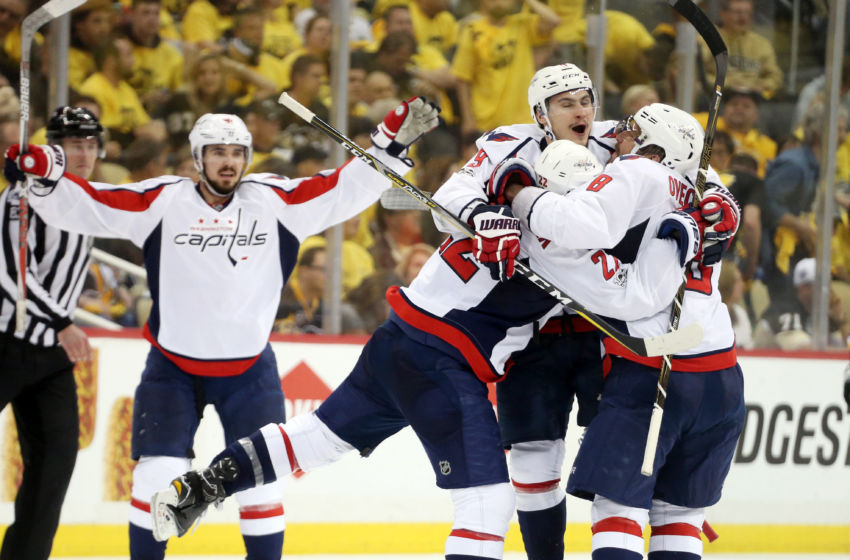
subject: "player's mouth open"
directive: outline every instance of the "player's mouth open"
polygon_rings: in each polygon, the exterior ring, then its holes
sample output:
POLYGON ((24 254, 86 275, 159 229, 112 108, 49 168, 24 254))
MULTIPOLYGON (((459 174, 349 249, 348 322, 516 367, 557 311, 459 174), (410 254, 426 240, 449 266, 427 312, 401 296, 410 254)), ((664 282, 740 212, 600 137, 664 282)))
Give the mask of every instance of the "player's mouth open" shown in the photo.
POLYGON ((587 130, 587 125, 585 124, 579 124, 571 127, 572 130, 576 133, 580 135, 583 135, 587 130))

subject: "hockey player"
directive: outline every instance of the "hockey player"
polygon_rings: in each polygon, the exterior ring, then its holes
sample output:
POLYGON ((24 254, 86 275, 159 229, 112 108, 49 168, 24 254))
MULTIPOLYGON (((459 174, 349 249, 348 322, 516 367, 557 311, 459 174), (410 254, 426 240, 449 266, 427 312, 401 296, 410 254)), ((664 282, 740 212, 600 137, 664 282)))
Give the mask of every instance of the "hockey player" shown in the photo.
MULTIPOLYGON (((23 336, 15 334, 16 259, 18 254, 19 194, 13 183, 25 177, 13 166, 5 171, 10 184, 0 195, 3 230, 0 272, 0 330, 0 411, 11 402, 14 413, 24 466, 21 484, 15 499, 15 519, 5 532, 0 559, 46 560, 49 556, 78 451, 79 421, 73 362, 86 362, 92 360, 92 350, 86 334, 71 321, 88 269, 90 239, 86 236, 64 231, 45 223, 39 215, 31 214, 28 239, 27 312, 23 336)), ((46 124, 48 141, 66 153, 68 169, 86 179, 93 171, 103 145, 103 127, 89 110, 76 107, 59 107, 46 124)))
MULTIPOLYGON (((270 174, 242 175, 252 160, 251 136, 242 120, 232 115, 207 114, 199 118, 189 136, 194 163, 201 177, 199 184, 182 177, 166 176, 127 185, 94 184, 65 172, 62 150, 52 146, 31 146, 23 157, 15 145, 6 154, 7 163, 40 178, 30 203, 48 223, 93 235, 127 238, 143 249, 153 304, 144 334, 152 346, 135 396, 132 453, 139 461, 134 471, 130 519, 130 558, 163 558, 166 545, 153 539, 149 502, 152 493, 189 468, 194 434, 206 403, 215 405, 229 443, 246 436, 265 424, 285 421, 284 400, 269 336, 283 285, 294 267, 300 241, 358 213, 377 200, 390 181, 377 179, 367 165, 356 158, 330 173, 294 180, 270 174)), ((241 526, 249 560, 280 558, 283 542, 284 520, 280 485, 271 485, 240 494, 241 526)), ((405 154, 410 143, 437 125, 437 108, 420 98, 412 98, 389 113, 373 134, 374 153, 400 174, 406 171, 405 154)))
MULTIPOLYGON (((564 312, 535 325, 532 341, 513 360, 511 372, 496 387, 499 424, 503 445, 509 449, 511 479, 516 496, 518 521, 529 560, 560 560, 564 554, 564 534, 566 526, 566 496, 560 484, 568 419, 575 400, 578 404, 577 423, 586 427, 595 414, 602 383, 602 368, 599 333, 594 326, 577 315, 564 312)), ((542 68, 534 76, 528 87, 528 102, 535 124, 503 125, 478 139, 478 153, 437 192, 442 204, 464 219, 468 219, 474 207, 486 203, 504 204, 503 191, 509 183, 516 181, 526 185, 534 182, 533 165, 547 145, 558 140, 567 140, 588 148, 600 164, 607 164, 618 152, 615 121, 595 121, 598 99, 589 75, 573 64, 562 64, 542 68)))
MULTIPOLYGON (((284 425, 270 425, 232 445, 213 460, 212 467, 201 472, 191 472, 175 480, 168 489, 153 496, 154 523, 160 538, 184 534, 207 506, 239 490, 272 481, 299 470, 308 470, 330 463, 354 448, 366 456, 376 445, 408 424, 412 427, 424 445, 439 487, 449 489, 455 505, 455 522, 444 549, 448 558, 502 558, 504 536, 514 509, 514 494, 509 484, 504 454, 485 382, 498 380, 511 365, 511 353, 526 346, 533 332, 532 322, 560 310, 555 300, 522 278, 500 283, 470 257, 473 241, 460 234, 447 240, 408 288, 392 288, 387 295, 393 310, 391 318, 374 333, 349 376, 314 413, 297 416, 284 425)), ((665 307, 677 287, 681 272, 680 251, 694 257, 699 233, 695 223, 688 234, 675 242, 653 238, 654 249, 646 253, 665 261, 667 266, 649 266, 657 274, 667 271, 666 280, 651 275, 660 288, 658 301, 636 304, 648 306, 644 314, 665 307)), ((633 265, 624 265, 620 280, 607 281, 598 288, 606 293, 599 299, 612 308, 622 308, 635 299, 631 292, 647 293, 640 281, 650 275, 632 270, 633 265)), ((558 263, 564 279, 598 268, 588 254, 558 263)), ((584 147, 584 158, 594 158, 584 147)), ((489 207, 481 205, 485 219, 489 207)))
MULTIPOLYGON (((642 558, 643 546, 642 529, 648 520, 651 526, 650 553, 653 558, 700 558, 702 550, 700 534, 705 508, 717 502, 744 422, 743 380, 736 356, 730 319, 717 289, 721 255, 737 228, 740 211, 728 191, 718 187, 708 189, 697 214, 706 239, 702 255, 688 266, 688 281, 681 323, 700 322, 706 337, 697 347, 674 357, 654 473, 649 478, 639 474, 661 358, 640 358, 606 337, 606 378, 598 413, 588 429, 571 472, 567 487, 569 493, 592 499, 593 559, 629 560, 642 558)), ((702 145, 702 130, 690 115, 667 105, 653 104, 642 109, 633 118, 637 154, 645 157, 622 156, 582 189, 560 198, 542 189, 510 187, 506 193, 516 215, 534 235, 551 241, 553 246, 587 249, 597 245, 626 249, 639 246, 653 213, 691 204, 694 192, 687 177, 694 177, 702 145)), ((668 330, 669 308, 641 318, 629 317, 627 310, 609 314, 624 321, 630 335, 649 336, 668 330)))

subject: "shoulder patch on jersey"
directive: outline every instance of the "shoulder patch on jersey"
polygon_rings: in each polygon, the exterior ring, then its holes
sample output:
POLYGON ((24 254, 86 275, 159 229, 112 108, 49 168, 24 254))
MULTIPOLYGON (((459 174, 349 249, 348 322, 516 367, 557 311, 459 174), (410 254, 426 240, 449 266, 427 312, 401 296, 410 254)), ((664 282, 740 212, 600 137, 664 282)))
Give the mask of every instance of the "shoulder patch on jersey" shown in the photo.
POLYGON ((503 142, 515 140, 519 139, 507 133, 493 131, 487 136, 486 140, 496 142, 503 142))
POLYGON ((608 130, 608 131, 601 135, 602 138, 616 138, 615 130, 616 129, 612 128, 608 130))

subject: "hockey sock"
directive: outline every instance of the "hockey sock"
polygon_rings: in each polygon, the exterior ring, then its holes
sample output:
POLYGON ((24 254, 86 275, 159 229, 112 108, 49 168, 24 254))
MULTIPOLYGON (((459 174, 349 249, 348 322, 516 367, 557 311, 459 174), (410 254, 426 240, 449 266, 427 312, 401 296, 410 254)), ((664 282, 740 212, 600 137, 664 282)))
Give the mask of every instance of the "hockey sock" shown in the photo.
POLYGON ((592 560, 639 560, 643 559, 644 544, 642 527, 635 520, 624 517, 607 517, 593 524, 591 528, 593 534, 592 539, 592 560))
POLYGON ((223 487, 227 496, 239 491, 275 481, 276 478, 267 446, 263 435, 259 430, 249 436, 232 443, 212 460, 211 465, 226 457, 232 458, 236 463, 239 471, 235 479, 231 481, 223 481, 223 487))
POLYGON ((520 529, 528 560, 562 560, 564 556, 564 537, 566 525, 566 497, 559 504, 543 510, 533 511, 517 511, 520 529))
POLYGON ((280 532, 264 535, 243 535, 243 539, 245 544, 247 555, 245 560, 281 560, 284 537, 284 531, 280 532))
POLYGON ((703 546, 699 528, 689 523, 681 522, 674 522, 661 525, 651 526, 651 532, 648 556, 648 560, 698 560, 702 557, 703 546))
POLYGON ((167 542, 158 542, 154 539, 152 529, 145 529, 130 522, 129 527, 129 538, 130 558, 133 560, 159 560, 164 559, 167 542))

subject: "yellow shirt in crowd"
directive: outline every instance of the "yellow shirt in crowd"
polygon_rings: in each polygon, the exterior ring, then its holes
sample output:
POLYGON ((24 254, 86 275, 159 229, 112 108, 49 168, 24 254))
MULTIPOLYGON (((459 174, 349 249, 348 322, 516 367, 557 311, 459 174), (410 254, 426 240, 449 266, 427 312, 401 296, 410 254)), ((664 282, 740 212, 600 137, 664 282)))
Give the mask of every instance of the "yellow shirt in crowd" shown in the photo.
POLYGON ((185 14, 182 25, 183 36, 184 40, 195 43, 204 41, 215 42, 219 40, 225 31, 232 27, 232 17, 220 15, 215 6, 206 0, 194 0, 189 6, 185 14))
POLYGON ((537 33, 539 18, 536 14, 519 13, 508 16, 503 26, 493 26, 487 18, 481 18, 468 24, 462 29, 452 68, 455 75, 471 85, 471 99, 472 111, 480 129, 489 130, 505 123, 532 123, 527 98, 527 87, 534 73, 533 47, 543 44, 552 36, 542 36, 537 33))
POLYGON ((144 109, 134 89, 125 81, 121 81, 117 87, 113 86, 102 73, 95 73, 84 82, 80 89, 80 93, 94 98, 101 105, 102 115, 99 122, 105 127, 123 133, 130 133, 136 128, 149 122, 150 118, 144 109))
POLYGON ((183 84, 184 59, 182 55, 178 49, 168 42, 162 41, 155 47, 147 47, 133 44, 134 64, 133 75, 129 82, 139 95, 143 96, 153 91, 164 89, 175 91, 183 84))

